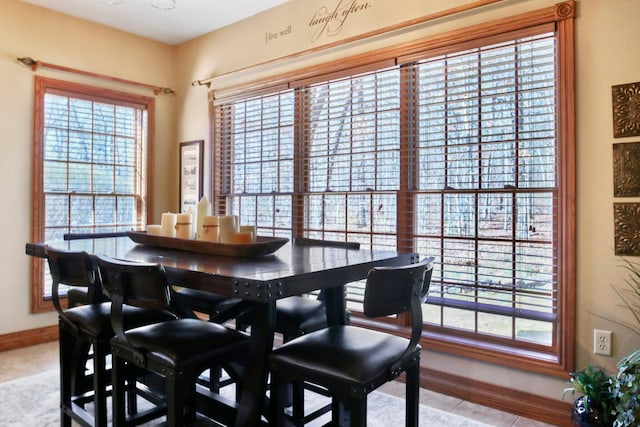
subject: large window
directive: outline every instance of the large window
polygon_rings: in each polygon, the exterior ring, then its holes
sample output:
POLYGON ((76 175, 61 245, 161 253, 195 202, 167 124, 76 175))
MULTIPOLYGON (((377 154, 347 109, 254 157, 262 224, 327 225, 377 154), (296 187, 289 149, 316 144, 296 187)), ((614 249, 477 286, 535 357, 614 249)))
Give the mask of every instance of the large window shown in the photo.
MULTIPOLYGON (((288 86, 258 93, 226 99, 223 92, 216 100, 214 168, 219 171, 214 188, 217 208, 239 214, 244 221, 258 223, 259 233, 356 241, 364 248, 395 249, 436 257, 437 262, 428 303, 424 307, 425 335, 430 347, 495 361, 496 352, 506 364, 521 366, 526 359, 534 369, 561 374, 573 362, 569 342, 573 336, 573 241, 573 171, 572 98, 567 83, 572 81, 570 25, 536 21, 530 25, 475 37, 456 32, 455 43, 417 43, 412 52, 403 46, 403 57, 366 57, 357 68, 297 79, 293 75, 288 86)), ((362 284, 348 285, 349 308, 358 311, 362 284)), ((401 317, 387 321, 403 327, 405 319, 401 317)))
MULTIPOLYGON (((48 79, 36 78, 36 97, 34 179, 34 241, 60 241, 66 233, 107 233, 143 228, 146 222, 146 198, 149 110, 153 99, 112 92, 48 79)), ((50 295, 50 282, 46 268, 41 268, 42 261, 34 260, 38 265, 37 270, 34 306, 46 306, 44 302, 50 295)))

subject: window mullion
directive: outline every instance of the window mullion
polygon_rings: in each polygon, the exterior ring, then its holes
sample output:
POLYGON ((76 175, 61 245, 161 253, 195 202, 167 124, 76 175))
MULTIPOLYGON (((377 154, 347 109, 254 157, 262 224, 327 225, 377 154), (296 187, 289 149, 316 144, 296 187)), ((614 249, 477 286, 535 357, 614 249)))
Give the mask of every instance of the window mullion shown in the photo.
POLYGON ((416 138, 418 134, 417 107, 417 100, 418 92, 416 88, 417 76, 417 69, 413 66, 400 67, 400 124, 400 145, 399 149, 400 161, 400 184, 397 199, 398 210, 397 215, 397 250, 403 252, 414 252, 414 215, 415 211, 414 202, 414 192, 416 188, 417 175, 420 168, 419 159, 416 153, 416 138))

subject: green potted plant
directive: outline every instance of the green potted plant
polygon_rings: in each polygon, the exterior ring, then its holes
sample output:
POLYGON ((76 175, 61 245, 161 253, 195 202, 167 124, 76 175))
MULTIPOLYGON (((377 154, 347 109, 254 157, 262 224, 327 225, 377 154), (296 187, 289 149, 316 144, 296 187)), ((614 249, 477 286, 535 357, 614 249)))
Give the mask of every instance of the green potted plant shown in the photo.
POLYGON ((573 395, 578 392, 580 395, 574 402, 572 417, 575 426, 584 427, 611 426, 612 418, 612 412, 615 406, 615 402, 610 387, 611 376, 602 368, 589 365, 588 367, 582 370, 571 373, 570 382, 571 386, 564 389, 562 394, 563 398, 569 391, 573 395))
MULTIPOLYGON (((585 427, 597 426, 634 427, 640 426, 640 349, 637 349, 617 363, 617 372, 613 375, 608 375, 602 368, 591 366, 570 374, 571 387, 565 388, 562 394, 563 398, 567 392, 582 394, 579 398, 575 400, 572 416, 574 426, 585 427)), ((621 288, 612 287, 622 301, 624 307, 630 311, 635 321, 634 323, 607 319, 629 329, 631 333, 640 336, 640 264, 623 259, 623 268, 628 269, 629 275, 625 281, 627 287, 621 288)))
MULTIPOLYGON (((610 380, 610 390, 615 403, 613 427, 627 427, 640 425, 640 348, 621 360, 617 365, 618 371, 610 380)), ((624 259, 624 267, 629 271, 629 275, 625 282, 627 286, 623 289, 614 288, 626 308, 632 313, 636 324, 620 323, 633 333, 640 336, 640 264, 624 259)))
POLYGON ((614 401, 614 408, 615 418, 613 421, 613 427, 628 427, 640 425, 640 350, 637 350, 623 359, 617 364, 618 370, 617 374, 610 379, 610 389, 612 397, 614 401))

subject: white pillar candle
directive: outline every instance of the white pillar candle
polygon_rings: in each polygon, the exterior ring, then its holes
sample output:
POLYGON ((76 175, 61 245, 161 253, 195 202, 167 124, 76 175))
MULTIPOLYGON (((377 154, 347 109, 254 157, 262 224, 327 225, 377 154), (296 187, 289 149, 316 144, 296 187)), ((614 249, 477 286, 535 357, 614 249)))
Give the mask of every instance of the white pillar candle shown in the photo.
POLYGON ((251 242, 255 242, 256 240, 256 227, 254 226, 246 225, 242 225, 244 226, 240 226, 240 232, 246 232, 251 234, 251 242))
POLYGON ((193 239, 193 229, 192 225, 193 215, 190 213, 177 214, 177 219, 175 227, 176 231, 176 237, 183 239, 193 239))
POLYGON ((149 224, 151 225, 147 225, 146 230, 148 235, 162 235, 162 226, 157 224, 149 224))
POLYGON ((191 215, 191 235, 187 238, 191 239, 195 239, 196 227, 197 213, 194 207, 190 206, 184 213, 191 215))
POLYGON ((175 213, 163 213, 161 221, 161 231, 162 235, 169 237, 175 237, 175 228, 177 217, 175 213))
POLYGON ((196 239, 204 240, 203 236, 203 232, 204 218, 211 215, 212 206, 204 195, 198 203, 197 208, 196 233, 196 239))
POLYGON ((220 243, 235 243, 236 225, 236 216, 223 216, 219 218, 219 239, 220 243))
POLYGON ((219 218, 216 216, 204 216, 203 221, 203 228, 201 240, 212 242, 219 242, 219 218))

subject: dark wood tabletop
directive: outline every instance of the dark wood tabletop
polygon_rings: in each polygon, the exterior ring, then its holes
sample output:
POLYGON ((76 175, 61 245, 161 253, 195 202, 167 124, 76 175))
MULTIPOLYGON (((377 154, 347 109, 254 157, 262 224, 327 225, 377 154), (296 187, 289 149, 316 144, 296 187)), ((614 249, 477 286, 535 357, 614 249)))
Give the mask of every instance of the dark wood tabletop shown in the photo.
MULTIPOLYGON (((214 255, 148 246, 137 244, 127 237, 110 237, 97 239, 82 239, 46 243, 54 248, 73 250, 84 250, 91 254, 100 254, 127 260, 141 262, 160 263, 165 267, 173 283, 230 296, 235 296, 258 302, 263 302, 320 289, 365 278, 368 271, 375 265, 407 264, 417 262, 417 254, 399 254, 393 251, 379 251, 298 245, 289 243, 272 254, 248 258, 214 255)), ((30 255, 45 257, 44 243, 27 243, 26 253, 30 255)))
POLYGON ((127 237, 91 238, 46 243, 26 243, 26 254, 46 258, 46 244, 58 249, 83 250, 91 254, 100 254, 131 261, 159 263, 164 266, 172 284, 203 290, 246 300, 255 306, 254 324, 251 329, 251 363, 247 366, 243 391, 234 415, 236 426, 260 426, 264 399, 266 394, 268 371, 267 357, 273 345, 275 318, 275 303, 277 299, 325 288, 328 324, 346 323, 344 293, 344 284, 366 278, 368 272, 373 266, 411 264, 419 261, 416 253, 401 254, 391 251, 309 246, 287 243, 272 254, 246 258, 215 255, 148 246, 137 244, 127 237))

